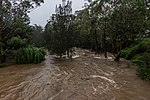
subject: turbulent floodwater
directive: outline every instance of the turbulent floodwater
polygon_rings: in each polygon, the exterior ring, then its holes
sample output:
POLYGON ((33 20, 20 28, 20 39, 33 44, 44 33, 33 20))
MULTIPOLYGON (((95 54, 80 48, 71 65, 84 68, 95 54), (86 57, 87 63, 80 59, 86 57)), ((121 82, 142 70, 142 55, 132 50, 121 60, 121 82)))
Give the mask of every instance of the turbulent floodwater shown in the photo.
POLYGON ((111 56, 106 59, 101 56, 96 56, 89 52, 85 50, 78 50, 79 56, 71 61, 63 60, 62 61, 56 60, 51 56, 46 56, 46 60, 41 64, 17 65, 4 68, 0 68, 0 100, 150 100, 150 83, 142 80, 136 76, 136 71, 132 67, 133 65, 129 62, 123 60, 119 62, 114 62, 111 56))

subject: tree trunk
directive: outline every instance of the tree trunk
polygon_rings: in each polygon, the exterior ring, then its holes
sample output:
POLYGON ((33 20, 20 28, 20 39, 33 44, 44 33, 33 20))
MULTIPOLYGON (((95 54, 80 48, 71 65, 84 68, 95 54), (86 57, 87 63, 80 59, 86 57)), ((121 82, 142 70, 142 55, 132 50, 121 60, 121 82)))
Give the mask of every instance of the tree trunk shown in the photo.
POLYGON ((104 35, 103 33, 104 37, 103 35, 104 48, 104 55, 106 59, 107 57, 107 53, 106 44, 107 46, 106 41, 106 20, 105 18, 104 27, 104 35))
POLYGON ((70 57, 69 52, 71 50, 67 49, 67 53, 68 59, 70 57))
POLYGON ((116 52, 116 40, 113 40, 112 43, 112 48, 111 52, 115 54, 116 52))
POLYGON ((114 61, 120 61, 120 52, 116 57, 114 54, 115 58, 114 61))
POLYGON ((59 55, 61 61, 62 57, 62 54, 61 53, 59 55))
POLYGON ((120 57, 119 56, 115 56, 117 57, 113 60, 116 61, 120 61, 120 57))
POLYGON ((3 48, 2 36, 1 32, 2 33, 0 30, 0 63, 5 63, 5 54, 3 48))
POLYGON ((2 28, 3 17, 2 4, 2 0, 0 0, 0 11, 1 9, 0 13, 1 11, 0 16, 1 14, 0 19, 0 63, 4 63, 5 61, 5 54, 3 49, 3 45, 2 32, 3 29, 2 28))

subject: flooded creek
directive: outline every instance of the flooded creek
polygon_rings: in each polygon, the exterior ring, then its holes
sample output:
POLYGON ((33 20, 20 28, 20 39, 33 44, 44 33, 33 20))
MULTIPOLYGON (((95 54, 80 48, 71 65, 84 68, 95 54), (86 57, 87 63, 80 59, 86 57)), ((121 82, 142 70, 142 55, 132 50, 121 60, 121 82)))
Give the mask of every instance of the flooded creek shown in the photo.
POLYGON ((150 100, 150 82, 147 82, 137 77, 135 69, 131 67, 133 65, 128 61, 123 60, 119 62, 115 62, 109 57, 111 59, 105 59, 102 57, 98 57, 87 51, 79 50, 78 53, 80 56, 76 58, 71 61, 61 60, 56 60, 51 56, 46 56, 46 60, 43 63, 39 64, 17 65, 12 66, 0 69, 0 100, 150 100))

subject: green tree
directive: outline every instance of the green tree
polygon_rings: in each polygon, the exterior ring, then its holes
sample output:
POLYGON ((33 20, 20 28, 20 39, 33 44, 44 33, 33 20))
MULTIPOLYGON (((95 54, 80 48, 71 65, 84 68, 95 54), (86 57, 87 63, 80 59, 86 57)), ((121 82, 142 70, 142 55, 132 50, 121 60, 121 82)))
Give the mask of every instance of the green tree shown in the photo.
POLYGON ((32 31, 30 35, 29 36, 29 38, 31 43, 29 44, 32 44, 37 47, 45 47, 43 33, 43 28, 41 26, 35 25, 33 27, 33 33, 32 31))
POLYGON ((84 48, 86 48, 90 50, 91 48, 90 35, 89 37, 90 33, 90 27, 91 29, 90 25, 91 27, 90 18, 89 10, 87 9, 82 9, 84 10, 76 11, 75 23, 76 31, 79 35, 79 39, 78 46, 84 48))
POLYGON ((94 1, 88 0, 88 2, 83 10, 79 11, 79 13, 77 13, 76 21, 76 25, 77 29, 80 33, 80 37, 81 36, 83 41, 88 40, 84 45, 88 45, 89 43, 89 49, 94 48, 94 52, 100 49, 105 52, 105 57, 107 57, 107 53, 106 51, 108 50, 114 53, 118 53, 117 52, 133 43, 135 40, 140 39, 144 37, 149 36, 149 24, 150 26, 149 17, 150 12, 149 8, 149 4, 147 0, 100 0, 96 0, 94 1), (86 34, 85 36, 81 35, 81 34, 86 34))
POLYGON ((120 6, 116 6, 112 14, 110 14, 110 28, 109 30, 110 34, 110 38, 113 45, 113 49, 116 48, 117 52, 121 50, 123 48, 128 46, 136 39, 143 37, 144 33, 145 35, 145 30, 147 30, 145 26, 146 26, 146 11, 147 13, 146 7, 144 2, 140 0, 136 0, 125 1, 125 0, 121 2, 117 5, 121 5, 120 6))
POLYGON ((27 14, 29 12, 35 7, 37 7, 42 2, 44 1, 42 0, 35 0, 37 1, 33 0, 29 1, 23 0, 16 0, 12 1, 8 0, 0 0, 0 61, 1 63, 5 62, 5 51, 6 50, 3 48, 7 46, 5 45, 7 40, 14 36, 18 35, 19 33, 23 33, 23 31, 26 31, 27 33, 27 30, 30 31, 30 27, 28 26, 29 22, 29 18, 27 14))
POLYGON ((76 35, 77 37, 75 30, 75 24, 73 23, 75 23, 74 19, 75 21, 75 17, 72 13, 71 15, 71 10, 72 8, 70 7, 71 2, 68 1, 68 2, 65 7, 64 7, 60 5, 59 8, 56 8, 56 14, 54 14, 52 15, 52 19, 50 20, 46 26, 45 31, 46 32, 48 33, 48 30, 51 34, 50 33, 51 38, 49 39, 51 44, 50 48, 52 52, 60 56, 60 59, 62 55, 66 52, 67 52, 69 58, 70 56, 70 54, 69 53, 73 46, 74 47, 76 44, 76 35), (68 9, 65 8, 67 7, 68 9), (68 10, 69 8, 69 12, 68 10))
POLYGON ((27 42, 27 39, 23 39, 19 36, 14 37, 10 38, 7 42, 7 46, 8 46, 10 47, 6 47, 10 50, 16 50, 20 48, 25 47, 27 42))
POLYGON ((52 21, 50 21, 46 24, 45 29, 43 33, 44 44, 45 46, 46 47, 50 50, 52 47, 53 35, 54 31, 53 33, 53 28, 52 21))

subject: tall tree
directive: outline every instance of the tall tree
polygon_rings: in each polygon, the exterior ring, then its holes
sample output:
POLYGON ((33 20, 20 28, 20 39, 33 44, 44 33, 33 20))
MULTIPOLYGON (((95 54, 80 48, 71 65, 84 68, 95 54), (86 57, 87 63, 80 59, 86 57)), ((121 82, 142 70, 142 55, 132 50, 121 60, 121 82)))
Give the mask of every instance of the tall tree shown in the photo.
POLYGON ((69 53, 69 52, 75 45, 76 37, 75 39, 76 35, 74 29, 75 29, 74 27, 74 23, 75 17, 72 13, 72 6, 71 8, 72 3, 73 2, 69 1, 68 0, 66 4, 65 0, 62 0, 63 2, 61 6, 60 4, 58 8, 56 5, 56 14, 53 14, 52 17, 46 26, 45 32, 46 31, 48 27, 51 31, 52 28, 51 35, 51 50, 52 52, 60 56, 61 57, 67 50, 68 57, 70 56, 69 53))
POLYGON ((34 25, 32 29, 33 29, 33 30, 29 36, 30 41, 31 43, 29 44, 32 44, 37 47, 44 47, 45 46, 43 34, 43 30, 42 26, 34 25))
POLYGON ((85 8, 78 13, 77 16, 77 26, 80 33, 88 34, 85 40, 89 40, 90 48, 94 47, 95 48, 100 45, 104 51, 105 55, 106 58, 107 56, 107 52, 106 52, 108 48, 111 49, 112 52, 116 53, 120 51, 122 49, 130 45, 133 41, 142 37, 149 36, 149 24, 150 26, 149 17, 150 12, 149 7, 149 1, 147 0, 97 0, 91 1, 93 0, 88 0, 88 3, 85 4, 85 8), (107 45, 112 45, 112 47, 108 47, 107 45), (86 28, 83 24, 87 24, 86 28), (83 30, 87 30, 85 31, 83 33, 83 30), (84 12, 86 11, 87 13, 84 12), (81 15, 86 15, 84 16, 81 15))
POLYGON ((28 1, 26 0, 0 0, 0 61, 1 63, 5 62, 5 49, 4 51, 5 44, 7 40, 8 39, 19 34, 20 33, 24 33, 21 31, 26 31, 30 28, 25 28, 28 27, 29 22, 29 18, 27 14, 29 12, 35 7, 37 7, 42 2, 44 1, 42 0, 35 0, 37 1, 33 0, 28 1))

